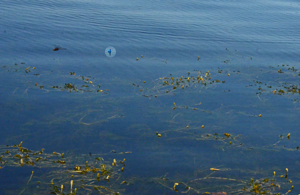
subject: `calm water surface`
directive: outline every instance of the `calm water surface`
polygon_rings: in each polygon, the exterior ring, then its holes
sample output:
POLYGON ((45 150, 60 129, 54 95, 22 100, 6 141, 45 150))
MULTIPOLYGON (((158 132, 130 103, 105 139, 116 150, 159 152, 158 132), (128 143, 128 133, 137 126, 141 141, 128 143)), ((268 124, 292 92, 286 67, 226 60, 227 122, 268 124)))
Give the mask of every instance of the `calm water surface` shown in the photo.
MULTIPOLYGON (((299 55, 300 37, 298 24, 300 20, 299 1, 163 1, 82 1, 78 0, 58 1, 13 1, 1 0, 0 5, 0 55, 1 59, 0 82, 0 121, 1 127, 0 146, 19 144, 22 140, 24 147, 37 151, 44 147, 49 156, 54 151, 65 154, 68 160, 65 167, 53 167, 47 164, 26 165, 22 167, 12 163, 21 160, 14 156, 9 163, 0 165, 0 194, 48 194, 55 189, 49 185, 52 178, 59 188, 62 183, 69 189, 70 176, 65 176, 65 171, 88 160, 92 163, 98 155, 110 163, 117 159, 118 165, 108 184, 104 179, 93 184, 105 186, 115 191, 102 191, 105 195, 118 191, 122 194, 175 194, 174 183, 180 183, 176 188, 179 192, 187 191, 185 184, 191 187, 187 193, 192 194, 223 191, 232 194, 246 193, 241 190, 251 179, 271 178, 276 170, 276 182, 283 187, 272 192, 285 193, 294 185, 293 193, 300 193, 299 154, 296 146, 300 146, 299 119, 299 55), (117 52, 115 57, 109 59, 104 52, 109 45, 115 47, 117 52), (126 165, 122 173, 120 162, 126 157, 126 165), (290 169, 287 180, 279 177, 286 174, 286 168, 290 169), (52 51, 56 47, 67 48, 65 50, 52 51), (212 172, 209 168, 217 168, 221 171, 212 172), (228 139, 223 133, 231 134, 228 139), (33 170, 35 175, 29 179, 33 170), (119 154, 128 151, 133 153, 119 154), (127 184, 119 184, 125 180, 127 184)), ((99 194, 98 190, 87 191, 75 182, 80 194, 99 194)))

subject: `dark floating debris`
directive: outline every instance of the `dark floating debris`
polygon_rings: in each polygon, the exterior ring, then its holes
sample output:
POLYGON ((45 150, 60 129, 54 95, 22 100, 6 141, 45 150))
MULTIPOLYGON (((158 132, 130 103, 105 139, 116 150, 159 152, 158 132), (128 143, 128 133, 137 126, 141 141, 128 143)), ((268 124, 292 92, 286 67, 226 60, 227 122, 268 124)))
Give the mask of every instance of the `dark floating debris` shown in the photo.
POLYGON ((54 51, 62 50, 66 50, 66 48, 61 48, 60 46, 56 46, 53 50, 54 51))

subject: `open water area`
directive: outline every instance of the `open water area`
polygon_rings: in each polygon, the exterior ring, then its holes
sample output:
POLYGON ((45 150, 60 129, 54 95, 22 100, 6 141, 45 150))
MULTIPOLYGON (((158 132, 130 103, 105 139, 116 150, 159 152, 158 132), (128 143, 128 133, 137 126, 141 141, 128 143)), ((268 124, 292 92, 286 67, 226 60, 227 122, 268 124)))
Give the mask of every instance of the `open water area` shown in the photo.
POLYGON ((300 5, 298 1, 288 0, 237 1, 233 0, 183 1, 98 1, 86 0, 15 1, 1 0, 0 8, 0 194, 180 194, 300 194, 300 135, 299 131, 300 121, 300 35, 299 31, 300 5), (112 46, 117 50, 114 57, 106 56, 105 49, 112 46))

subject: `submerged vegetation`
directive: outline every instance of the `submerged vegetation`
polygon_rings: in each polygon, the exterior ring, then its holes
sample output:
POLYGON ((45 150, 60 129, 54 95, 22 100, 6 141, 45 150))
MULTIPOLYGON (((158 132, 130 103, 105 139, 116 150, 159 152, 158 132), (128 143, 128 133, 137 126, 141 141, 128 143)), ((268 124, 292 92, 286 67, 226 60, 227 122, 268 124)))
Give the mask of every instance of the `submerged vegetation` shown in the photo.
POLYGON ((78 156, 68 156, 68 154, 55 152, 51 153, 46 153, 44 148, 38 151, 33 151, 22 146, 23 141, 20 144, 11 146, 1 146, 0 167, 2 170, 7 166, 40 168, 41 169, 52 168, 50 172, 45 175, 35 175, 33 170, 26 185, 25 183, 21 193, 28 194, 28 193, 33 194, 35 193, 40 194, 60 194, 84 194, 93 193, 93 191, 106 194, 119 194, 123 190, 116 188, 121 186, 117 184, 123 182, 118 180, 120 180, 121 174, 124 170, 125 164, 125 158, 122 160, 118 160, 114 159, 109 161, 104 160, 102 157, 90 154, 85 158, 78 156))
POLYGON ((11 66, 2 66, 2 69, 12 73, 18 74, 22 74, 23 70, 24 70, 26 78, 28 78, 31 80, 27 80, 27 83, 32 83, 31 87, 34 87, 39 88, 45 91, 46 92, 48 92, 52 90, 58 91, 77 92, 93 92, 102 93, 106 95, 109 94, 109 89, 102 89, 101 84, 96 84, 96 79, 91 77, 92 76, 77 76, 75 72, 67 72, 59 78, 53 78, 49 84, 42 84, 36 80, 40 80, 39 78, 46 75, 53 74, 54 77, 55 77, 59 76, 57 75, 54 76, 53 71, 46 72, 42 72, 37 69, 39 68, 28 66, 30 67, 26 67, 25 63, 17 64, 16 62, 15 65, 11 66), (57 84, 57 80, 61 80, 61 78, 66 79, 70 81, 68 82, 57 84))
MULTIPOLYGON (((121 194, 125 192, 124 185, 132 185, 137 182, 145 182, 145 179, 132 179, 137 181, 132 183, 130 178, 126 181, 122 175, 124 171, 126 159, 120 160, 115 159, 107 161, 103 158, 99 156, 90 154, 85 156, 85 158, 78 156, 68 156, 68 154, 55 152, 51 153, 46 153, 44 148, 38 151, 33 151, 22 146, 23 142, 19 144, 11 146, 1 146, 0 151, 0 169, 4 169, 6 166, 23 167, 31 167, 41 169, 53 169, 49 173, 36 175, 34 171, 28 177, 27 183, 22 185, 23 190, 19 193, 43 194, 74 194, 92 194, 96 193, 103 194, 121 194)), ((293 182, 288 175, 288 168, 285 169, 285 174, 277 176, 274 170, 272 178, 258 179, 250 179, 250 181, 240 179, 228 178, 218 176, 214 176, 218 172, 225 172, 231 170, 224 168, 211 168, 206 171, 207 175, 201 178, 194 179, 186 182, 179 181, 175 182, 174 180, 167 178, 167 174, 161 177, 155 178, 148 180, 162 186, 166 189, 177 192, 192 194, 219 194, 216 192, 211 192, 207 191, 202 187, 203 183, 218 181, 223 181, 227 186, 230 185, 232 189, 226 191, 230 194, 282 194, 291 192, 294 188, 293 182), (243 189, 238 186, 244 185, 243 189)), ((219 187, 213 185, 216 191, 219 187)), ((225 192, 218 192, 222 194, 228 194, 225 192)), ((225 133, 226 137, 232 136, 225 133)), ((117 159, 123 157, 118 155, 117 159)), ((126 152, 121 154, 132 153, 126 152)), ((219 186, 219 182, 215 183, 219 186)))
MULTIPOLYGON (((210 69, 206 67, 187 71, 174 71, 168 75, 158 75, 137 79, 124 80, 116 78, 106 81, 95 73, 91 76, 78 76, 78 71, 72 71, 55 73, 26 65, 25 63, 2 66, 2 71, 23 85, 10 90, 13 95, 28 95, 28 89, 33 89, 31 94, 58 92, 66 92, 67 97, 76 97, 76 94, 81 94, 82 100, 75 99, 73 105, 69 106, 63 102, 44 116, 37 116, 24 120, 25 125, 21 127, 22 133, 16 135, 12 134, 9 141, 20 141, 23 133, 28 141, 43 135, 53 143, 58 140, 64 144, 68 143, 72 147, 82 146, 101 151, 109 148, 110 152, 100 154, 60 153, 56 152, 46 153, 44 149, 34 151, 23 147, 22 143, 11 146, 1 146, 0 169, 11 167, 34 168, 26 183, 22 184, 21 194, 114 194, 150 194, 178 193, 195 194, 287 194, 294 191, 300 183, 297 173, 291 172, 291 176, 283 164, 272 164, 276 157, 284 154, 288 158, 299 152, 298 134, 291 129, 279 127, 280 116, 271 122, 272 113, 297 112, 300 92, 299 78, 300 72, 295 66, 281 65, 265 68, 246 67, 238 69, 229 67, 232 60, 222 60, 222 68, 210 69), (136 150, 136 153, 120 151, 127 147, 136 150), (126 91, 125 95, 117 93, 122 90, 126 91), (36 169, 43 170, 42 173, 36 173, 36 169), (86 93, 91 94, 88 99, 86 93), (271 157, 264 160, 265 156, 271 157), (131 161, 125 160, 132 157, 131 161)), ((9 109, 17 109, 27 105, 18 102, 18 105, 10 105, 9 109)), ((283 124, 293 124, 296 116, 286 119, 283 124)), ((141 64, 146 57, 142 56, 134 61, 141 64)), ((159 60, 166 65, 167 61, 159 60)))

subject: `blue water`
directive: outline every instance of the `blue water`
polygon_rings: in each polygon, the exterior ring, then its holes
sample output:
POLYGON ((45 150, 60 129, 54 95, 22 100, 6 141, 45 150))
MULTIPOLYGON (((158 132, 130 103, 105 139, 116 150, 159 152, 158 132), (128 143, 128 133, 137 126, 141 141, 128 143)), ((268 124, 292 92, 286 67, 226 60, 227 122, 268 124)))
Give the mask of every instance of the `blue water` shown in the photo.
MULTIPOLYGON (((1 130, 0 145, 13 145, 23 141, 25 147, 37 150, 44 148, 50 153, 57 151, 78 155, 87 154, 107 154, 110 150, 133 152, 126 156, 126 170, 123 174, 124 179, 140 178, 121 193, 125 194, 150 193, 152 189, 158 194, 170 194, 175 193, 154 180, 168 173, 169 182, 168 187, 172 188, 175 182, 187 182, 210 174, 209 168, 218 167, 231 170, 215 173, 215 177, 242 179, 249 182, 251 177, 271 177, 274 170, 284 175, 286 166, 293 172, 294 192, 300 193, 296 186, 300 181, 298 172, 299 156, 295 149, 299 144, 299 93, 292 94, 274 95, 273 91, 281 89, 288 85, 299 85, 299 70, 293 72, 287 68, 299 68, 299 38, 300 4, 296 1, 173 1, 55 1, 13 1, 1 0, 0 5, 0 88, 0 117, 1 130), (211 73, 212 80, 227 81, 205 85, 196 83, 182 90, 180 86, 172 91, 173 87, 163 86, 163 77, 197 77, 199 70, 204 78, 206 70, 211 73), (206 138, 206 134, 215 134, 242 135, 231 144, 206 138), (79 92, 63 90, 65 83, 73 83, 80 88, 79 92), (105 49, 109 46, 116 48, 116 57, 110 58, 105 55, 105 49), (280 144, 280 149, 273 147, 282 134, 284 138, 280 144), (86 83, 78 76, 84 76, 94 83, 86 83), (52 51, 56 47, 66 48, 66 50, 52 51), (23 71, 30 66, 31 73, 23 71), (291 141, 285 137, 291 132, 291 141), (156 131, 163 135, 157 139, 156 131), (277 73, 281 67, 285 73, 277 73), (174 111, 173 101, 178 105, 174 111), (60 86, 59 90, 51 87, 60 86), (285 150, 283 146, 294 151, 285 150), (87 89, 81 85, 89 85, 87 89), (83 92, 89 89, 93 92, 83 92), (261 92, 259 87, 266 91, 261 92)), ((25 169, 20 178, 20 186, 16 188, 13 183, 14 178, 5 169, 17 172, 21 168, 15 169, 7 166, 2 169, 0 192, 13 194, 22 192, 32 169, 25 169)), ((195 187, 201 192, 212 192, 223 191, 235 194, 222 183, 211 183, 211 188, 195 187)), ((114 156, 110 154, 106 157, 111 160, 114 156)))

